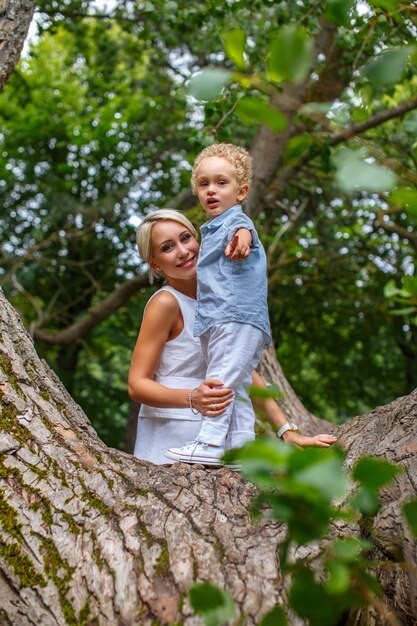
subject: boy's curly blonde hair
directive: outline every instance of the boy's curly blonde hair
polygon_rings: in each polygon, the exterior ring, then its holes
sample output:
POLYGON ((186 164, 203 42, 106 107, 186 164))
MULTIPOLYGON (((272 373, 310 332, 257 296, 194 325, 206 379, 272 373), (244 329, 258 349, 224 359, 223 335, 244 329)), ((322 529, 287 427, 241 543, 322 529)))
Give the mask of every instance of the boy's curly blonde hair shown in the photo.
POLYGON ((201 151, 197 157, 193 166, 191 180, 193 193, 196 193, 197 188, 196 181, 196 173, 199 165, 203 159, 210 157, 218 157, 226 159, 235 169, 237 180, 240 185, 246 184, 250 184, 252 176, 252 158, 247 150, 234 144, 226 143, 217 143, 207 147, 201 151))

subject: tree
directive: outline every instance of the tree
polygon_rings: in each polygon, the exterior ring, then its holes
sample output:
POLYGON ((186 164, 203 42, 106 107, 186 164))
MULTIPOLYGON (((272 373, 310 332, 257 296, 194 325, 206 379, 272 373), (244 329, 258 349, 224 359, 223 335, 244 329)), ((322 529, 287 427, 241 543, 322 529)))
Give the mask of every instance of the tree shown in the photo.
MULTIPOLYGON (((247 143, 255 157, 255 184, 250 208, 269 253, 271 316, 279 357, 300 398, 315 412, 337 421, 410 391, 416 384, 415 330, 404 317, 392 317, 383 289, 391 278, 399 284, 404 272, 412 272, 414 217, 402 191, 415 198, 413 135, 415 99, 415 71, 411 56, 413 12, 406 4, 373 2, 366 12, 351 3, 313 3, 240 2, 222 6, 210 1, 194 7, 159 1, 157 13, 151 3, 120 3, 106 13, 78 0, 39 3, 41 33, 8 85, 1 102, 3 168, 0 173, 5 210, 1 216, 2 286, 36 340, 39 349, 106 438, 98 408, 105 403, 120 424, 125 407, 117 391, 106 401, 100 390, 103 381, 109 381, 116 366, 108 357, 122 322, 133 331, 123 341, 133 343, 147 285, 146 275, 138 275, 132 218, 150 207, 173 205, 185 208, 195 203, 188 190, 189 163, 203 144, 216 138, 247 143), (302 25, 301 53, 314 51, 317 78, 269 85, 264 93, 266 57, 289 23, 302 25), (347 192, 335 186, 337 148, 341 155, 359 157, 339 164, 359 172, 385 163, 395 168, 400 186, 394 203, 380 191, 347 192), (234 78, 218 99, 203 106, 190 102, 183 88, 185 79, 209 63, 234 78), (287 127, 277 135, 255 111, 242 109, 248 98, 253 105, 263 101, 287 127), (394 58, 384 84, 372 59, 389 35, 394 58), (227 58, 233 31, 243 35, 244 81, 236 80, 233 56, 227 58), (85 376, 85 365, 91 358, 103 363, 95 378, 85 376), (248 87, 252 75, 264 78, 248 87), (375 163, 367 164, 364 150, 375 163)), ((108 443, 120 445, 120 432, 108 443)), ((203 217, 193 210, 196 226, 203 217)), ((128 369, 127 357, 119 370, 128 369)))
MULTIPOLYGON (((241 618, 252 625, 285 593, 275 551, 282 528, 269 522, 254 527, 248 516, 248 505, 254 490, 237 475, 225 470, 211 472, 181 465, 169 470, 148 465, 103 445, 80 410, 45 363, 39 360, 18 316, 1 293, 0 299, 1 439, 0 500, 2 541, 0 548, 1 617, 5 623, 29 624, 36 621, 47 624, 102 623, 194 623, 185 595, 189 584, 194 578, 210 580, 228 588, 237 601, 241 618)), ((385 593, 382 603, 345 618, 346 623, 385 622, 387 608, 404 623, 413 623, 417 614, 415 544, 400 514, 398 504, 414 495, 416 391, 409 395, 339 427, 340 442, 349 450, 349 463, 368 450, 401 464, 406 469, 382 495, 383 507, 372 528, 349 528, 351 532, 373 534, 378 573, 385 593)), ((296 401, 272 356, 264 365, 270 375, 280 381, 293 405, 287 411, 297 410, 296 401)), ((301 425, 306 433, 323 426, 315 417, 307 413, 301 425)))
MULTIPOLYGON (((147 464, 103 444, 53 372, 37 357, 31 340, 14 310, 1 294, 0 305, 1 428, 0 501, 1 514, 0 575, 1 594, 0 609, 3 623, 24 626, 35 621, 45 624, 152 624, 195 623, 187 599, 187 589, 194 579, 206 580, 226 588, 236 600, 241 620, 246 624, 258 624, 261 616, 279 600, 285 605, 285 583, 279 569, 277 546, 284 528, 272 522, 254 525, 247 510, 255 489, 231 470, 210 471, 181 464, 168 469, 147 464)), ((373 554, 385 595, 379 605, 347 618, 344 623, 369 624, 370 618, 385 624, 388 609, 404 624, 412 624, 416 616, 415 544, 399 512, 400 503, 415 494, 416 457, 414 449, 417 397, 415 393, 347 423, 339 429, 340 442, 348 449, 348 464, 367 452, 398 462, 405 470, 382 495, 383 507, 372 528, 338 528, 372 536, 375 546, 373 554)), ((303 419, 302 428, 309 433, 318 428, 316 417, 303 419)))

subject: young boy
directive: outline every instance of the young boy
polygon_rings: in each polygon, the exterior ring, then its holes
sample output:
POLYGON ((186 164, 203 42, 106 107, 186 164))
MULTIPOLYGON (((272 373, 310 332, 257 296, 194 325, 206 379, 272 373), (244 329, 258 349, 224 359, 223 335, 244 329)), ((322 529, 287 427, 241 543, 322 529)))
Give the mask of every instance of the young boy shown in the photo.
MULTIPOLYGON (((197 269, 197 302, 194 335, 199 336, 207 365, 206 377, 222 379, 224 386, 234 388, 235 401, 219 417, 204 416, 200 431, 194 443, 178 448, 169 448, 164 455, 176 461, 209 465, 220 465, 225 449, 239 447, 254 437, 255 417, 247 390, 251 382, 252 370, 258 365, 263 348, 270 343, 270 330, 267 306, 266 256, 252 222, 243 212, 240 204, 248 194, 251 177, 251 157, 247 151, 232 144, 215 144, 201 151, 195 162, 192 174, 192 185, 210 220, 201 227, 202 238, 197 269)), ((192 409, 192 392, 189 399, 192 409)))

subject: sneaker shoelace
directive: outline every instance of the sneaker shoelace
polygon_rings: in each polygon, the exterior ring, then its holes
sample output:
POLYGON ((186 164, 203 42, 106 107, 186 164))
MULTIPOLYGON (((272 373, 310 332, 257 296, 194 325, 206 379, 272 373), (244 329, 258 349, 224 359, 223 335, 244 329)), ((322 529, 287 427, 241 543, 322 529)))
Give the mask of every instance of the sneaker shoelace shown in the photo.
POLYGON ((193 441, 188 443, 188 445, 193 446, 192 450, 189 455, 188 460, 191 460, 198 445, 200 445, 204 448, 208 448, 208 444, 203 442, 197 441, 193 441))

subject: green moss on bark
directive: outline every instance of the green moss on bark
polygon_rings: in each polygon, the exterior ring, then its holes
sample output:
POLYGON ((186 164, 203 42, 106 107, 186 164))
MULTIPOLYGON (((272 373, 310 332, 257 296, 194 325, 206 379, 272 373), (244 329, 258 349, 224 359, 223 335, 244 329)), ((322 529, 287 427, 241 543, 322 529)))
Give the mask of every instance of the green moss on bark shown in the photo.
POLYGON ((80 611, 78 621, 78 626, 99 626, 99 621, 97 616, 91 616, 90 608, 87 600, 86 602, 80 611))
POLYGON ((112 515, 112 509, 104 502, 88 489, 82 479, 78 479, 83 487, 84 492, 81 496, 81 500, 87 503, 88 505, 97 510, 103 515, 108 517, 112 515))
POLYGON ((0 489, 0 523, 3 528, 9 535, 14 537, 17 541, 21 542, 21 534, 20 530, 22 525, 18 520, 17 514, 14 508, 10 506, 5 497, 3 490, 0 489))
POLYGON ((21 425, 18 420, 18 413, 15 407, 11 404, 7 404, 3 402, 1 406, 0 419, 0 430, 9 433, 22 445, 27 445, 30 434, 27 429, 22 426, 21 425))
POLYGON ((7 378, 9 383, 19 396, 22 396, 22 392, 20 388, 18 380, 13 371, 12 365, 10 360, 6 358, 3 354, 0 354, 0 368, 3 372, 7 378))
MULTIPOLYGON (((49 527, 53 522, 53 515, 50 503, 41 493, 39 490, 32 486, 23 482, 21 474, 17 468, 10 468, 5 465, 2 459, 0 459, 0 478, 6 479, 12 477, 19 489, 20 490, 29 493, 33 496, 33 499, 27 506, 35 511, 41 509, 42 519, 49 527)), ((0 521, 4 527, 3 522, 11 517, 11 511, 15 513, 14 509, 10 508, 0 489, 0 521), (6 513, 7 506, 9 508, 8 515, 6 513)), ((16 528, 21 526, 16 521, 11 524, 16 528)), ((44 470, 39 470, 39 472, 34 472, 43 475, 44 470)), ((36 466, 30 466, 32 471, 36 466)))
POLYGON ((68 525, 70 532, 71 532, 75 535, 79 535, 81 531, 80 527, 79 527, 70 514, 64 511, 61 511, 60 514, 62 518, 68 525))
POLYGON ((154 575, 157 577, 164 578, 170 574, 170 569, 169 554, 168 547, 166 543, 160 543, 161 548, 161 552, 158 558, 155 568, 154 575))
POLYGON ((45 587, 47 583, 42 575, 36 570, 28 556, 24 553, 16 542, 12 542, 12 543, 0 544, 0 555, 13 571, 14 575, 18 578, 22 587, 32 587, 36 586, 45 587))
POLYGON ((79 626, 79 621, 76 616, 73 606, 66 596, 68 585, 75 568, 70 567, 67 561, 62 558, 58 550, 52 540, 32 532, 38 538, 41 543, 41 551, 46 575, 54 584, 58 591, 61 608, 64 616, 65 622, 68 626, 79 626))

